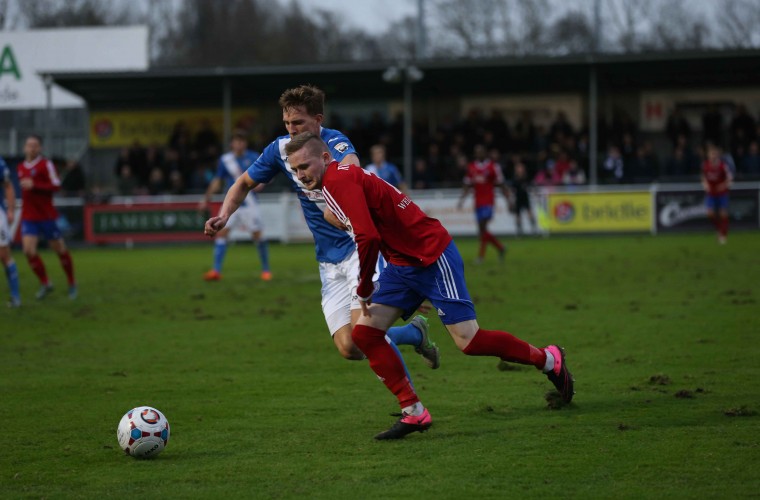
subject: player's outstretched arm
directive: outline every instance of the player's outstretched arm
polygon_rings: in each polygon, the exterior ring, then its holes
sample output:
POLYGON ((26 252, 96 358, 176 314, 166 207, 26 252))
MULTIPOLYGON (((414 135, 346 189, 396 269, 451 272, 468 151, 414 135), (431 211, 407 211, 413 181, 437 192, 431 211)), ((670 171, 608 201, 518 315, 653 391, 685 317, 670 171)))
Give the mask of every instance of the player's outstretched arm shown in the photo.
POLYGON ((209 184, 205 193, 202 199, 199 204, 199 210, 206 210, 209 204, 212 195, 220 190, 221 186, 221 179, 215 176, 209 184))
POLYGON ((204 233, 209 236, 213 236, 219 231, 224 228, 229 218, 240 206, 250 191, 255 188, 258 183, 251 178, 247 172, 238 178, 228 191, 218 216, 208 219, 204 228, 204 233))

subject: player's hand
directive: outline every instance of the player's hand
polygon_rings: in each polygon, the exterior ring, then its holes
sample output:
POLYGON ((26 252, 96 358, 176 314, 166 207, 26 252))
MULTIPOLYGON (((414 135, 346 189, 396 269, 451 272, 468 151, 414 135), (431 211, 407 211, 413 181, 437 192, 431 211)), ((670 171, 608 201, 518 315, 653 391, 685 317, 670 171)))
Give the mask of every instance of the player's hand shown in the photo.
POLYGON ((371 297, 365 301, 360 299, 360 303, 362 310, 362 315, 366 317, 371 317, 371 314, 369 308, 372 302, 371 297))
POLYGON ((343 231, 347 231, 348 227, 344 224, 328 209, 326 209, 323 216, 325 220, 335 227, 343 231))
POLYGON ((207 220, 204 227, 204 234, 212 237, 216 235, 220 230, 224 228, 227 222, 228 217, 224 216, 216 216, 218 217, 213 217, 207 220))
POLYGON ((26 177, 21 179, 20 180, 19 182, 21 189, 25 190, 29 190, 33 188, 33 179, 31 178, 26 177))

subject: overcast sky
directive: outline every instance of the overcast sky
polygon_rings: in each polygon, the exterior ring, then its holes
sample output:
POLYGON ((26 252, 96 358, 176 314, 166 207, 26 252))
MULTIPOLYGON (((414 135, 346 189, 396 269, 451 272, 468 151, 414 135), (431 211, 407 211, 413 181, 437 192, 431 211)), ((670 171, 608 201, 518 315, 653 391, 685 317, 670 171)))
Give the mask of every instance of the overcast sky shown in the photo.
POLYGON ((412 0, 298 0, 305 9, 318 8, 341 14, 345 22, 351 23, 360 30, 375 34, 385 31, 391 23, 409 15, 416 15, 417 9, 417 0, 412 0))

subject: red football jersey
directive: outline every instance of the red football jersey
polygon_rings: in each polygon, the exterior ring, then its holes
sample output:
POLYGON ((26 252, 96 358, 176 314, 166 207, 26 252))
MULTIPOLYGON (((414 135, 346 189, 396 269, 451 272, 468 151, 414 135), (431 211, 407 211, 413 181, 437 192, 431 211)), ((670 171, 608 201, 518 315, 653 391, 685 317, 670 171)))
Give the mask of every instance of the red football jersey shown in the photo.
POLYGON ((705 160, 702 167, 702 173, 708 185, 708 194, 712 196, 719 196, 728 192, 727 181, 730 177, 729 169, 726 163, 721 160, 717 165, 712 164, 709 160, 705 160))
POLYGON ((19 181, 26 178, 31 178, 33 182, 33 189, 22 189, 22 206, 21 217, 22 221, 33 221, 54 220, 58 218, 58 214, 53 205, 53 193, 59 190, 61 184, 54 165, 50 160, 41 156, 30 162, 23 162, 18 164, 17 171, 19 181))
POLYGON ((474 187, 475 206, 478 207, 494 205, 495 196, 494 193, 494 187, 504 183, 504 177, 500 166, 491 160, 486 160, 482 162, 476 161, 471 162, 468 166, 467 174, 464 179, 464 184, 474 187))
POLYGON ((323 178, 322 192, 330 210, 352 231, 360 258, 360 279, 357 292, 360 297, 367 298, 373 294, 373 278, 379 250, 387 261, 395 265, 421 267, 433 264, 453 239, 438 220, 427 216, 408 196, 375 175, 355 165, 343 165, 333 162, 328 166, 323 178))

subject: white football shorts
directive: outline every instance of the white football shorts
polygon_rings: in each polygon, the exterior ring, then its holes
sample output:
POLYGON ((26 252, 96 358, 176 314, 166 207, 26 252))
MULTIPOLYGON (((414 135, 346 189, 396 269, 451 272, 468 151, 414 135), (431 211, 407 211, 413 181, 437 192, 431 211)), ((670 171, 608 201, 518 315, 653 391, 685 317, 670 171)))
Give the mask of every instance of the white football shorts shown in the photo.
POLYGON ((236 229, 250 233, 261 231, 263 230, 263 226, 260 215, 258 203, 252 203, 241 207, 236 210, 229 219, 226 226, 231 230, 236 229))
POLYGON ((0 210, 0 246, 9 246, 11 241, 11 235, 6 213, 1 207, 0 210))
POLYGON ((322 284, 322 309, 331 335, 335 334, 341 327, 351 323, 351 310, 361 308, 356 292, 359 276, 359 258, 358 253, 355 249, 345 260, 337 264, 325 263, 319 263, 320 277, 322 284))

